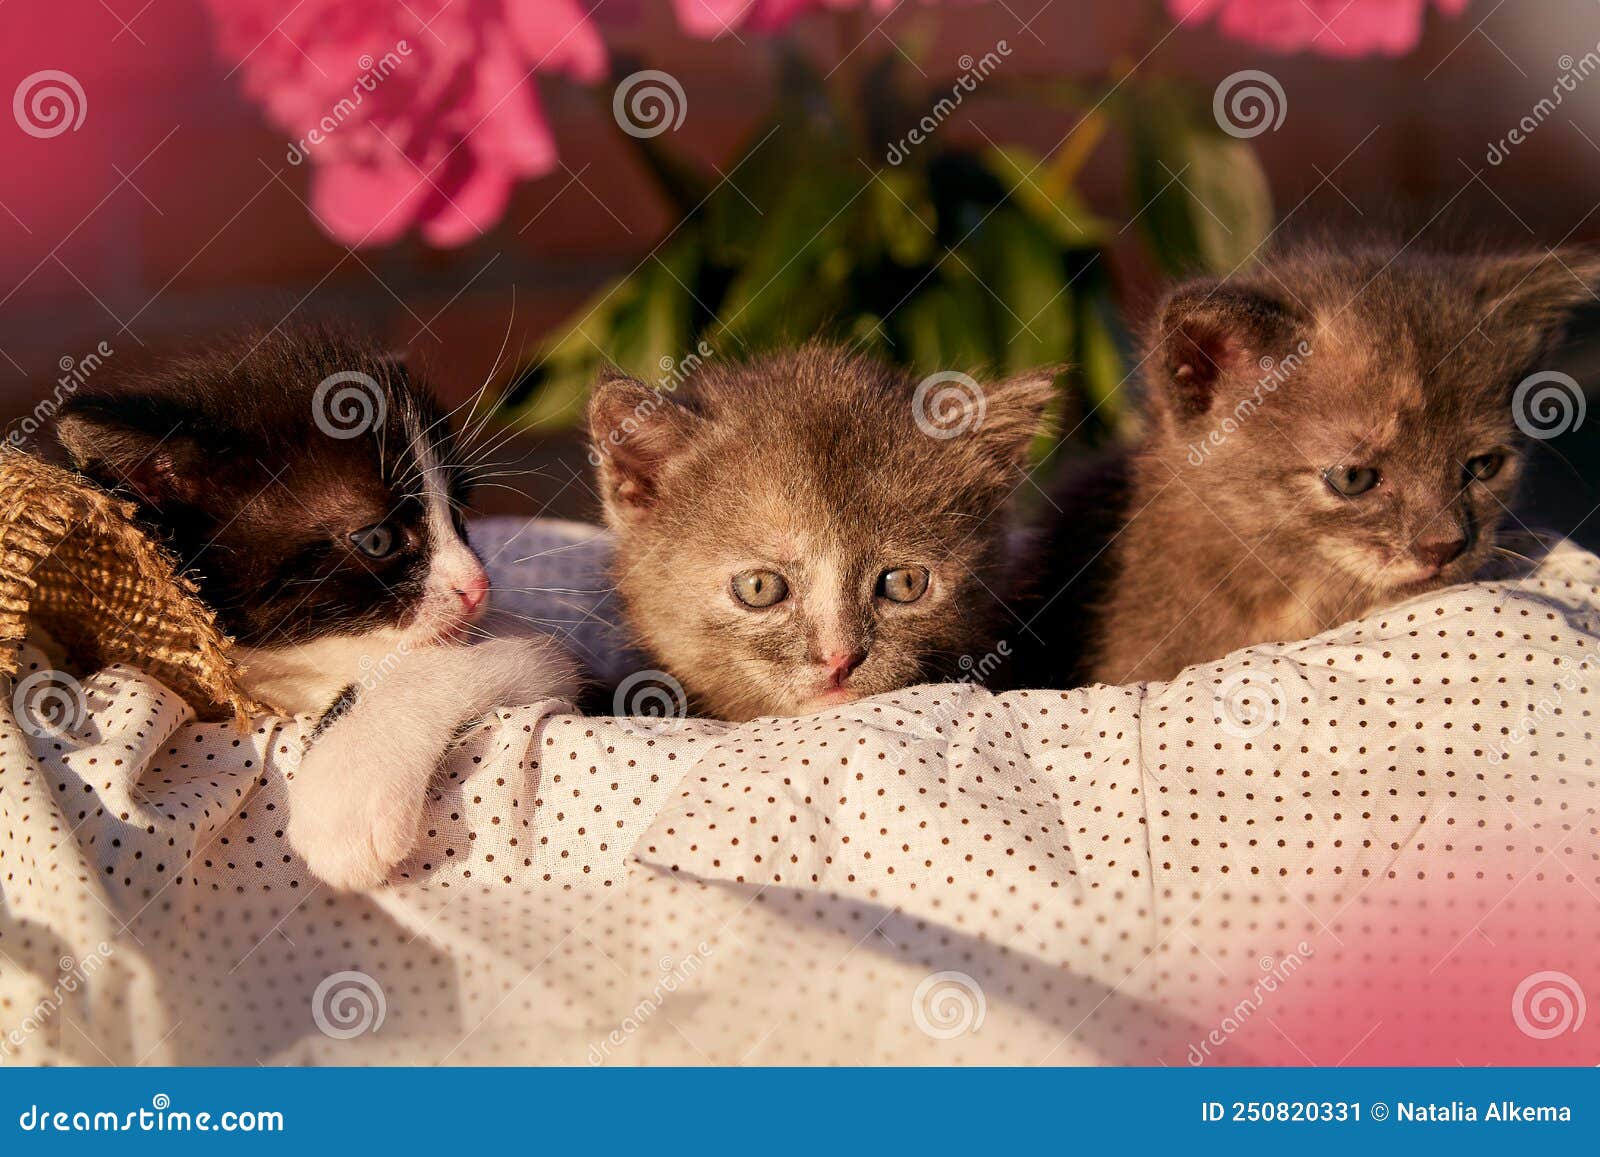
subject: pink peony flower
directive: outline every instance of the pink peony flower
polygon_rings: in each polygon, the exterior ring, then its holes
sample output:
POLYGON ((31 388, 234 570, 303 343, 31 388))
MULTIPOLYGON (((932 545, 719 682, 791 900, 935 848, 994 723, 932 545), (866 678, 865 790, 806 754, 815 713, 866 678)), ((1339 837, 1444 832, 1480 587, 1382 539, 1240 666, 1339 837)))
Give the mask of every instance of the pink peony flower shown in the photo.
MULTIPOLYGON (((875 14, 888 14, 906 0, 673 0, 678 21, 683 29, 693 35, 710 38, 739 28, 765 33, 780 30, 799 17, 815 10, 833 11, 866 8, 875 14)), ((932 3, 936 0, 921 0, 922 3, 932 3)))
POLYGON ((288 159, 313 163, 311 202, 316 217, 337 240, 354 245, 380 245, 393 241, 415 225, 430 243, 447 246, 470 241, 500 219, 515 181, 544 174, 557 164, 555 141, 543 114, 534 74, 560 72, 584 81, 598 80, 607 68, 606 49, 581 0, 309 0, 285 14, 274 0, 208 0, 219 28, 220 49, 242 75, 245 90, 292 139, 288 159))
MULTIPOLYGON (((1215 17, 1218 29, 1229 37, 1278 52, 1312 51, 1335 57, 1354 57, 1377 53, 1396 56, 1413 50, 1420 38, 1422 22, 1429 0, 1167 0, 1168 12, 1180 23, 1201 22, 1215 17)), ((1468 0, 1432 0, 1442 12, 1454 16, 1464 10, 1468 0)))

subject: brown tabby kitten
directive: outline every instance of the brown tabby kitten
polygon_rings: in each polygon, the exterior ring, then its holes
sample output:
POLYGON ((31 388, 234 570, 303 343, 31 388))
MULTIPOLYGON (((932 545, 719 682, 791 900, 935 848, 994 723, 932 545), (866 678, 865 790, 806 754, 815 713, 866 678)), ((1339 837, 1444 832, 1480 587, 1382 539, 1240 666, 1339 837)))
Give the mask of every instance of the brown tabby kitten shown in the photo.
POLYGON ((639 645, 681 684, 696 708, 727 720, 808 712, 925 681, 972 674, 974 664, 999 644, 1008 500, 1052 392, 1052 370, 980 388, 969 380, 920 388, 916 376, 834 347, 813 345, 741 363, 706 362, 677 389, 660 391, 622 376, 601 381, 591 402, 588 420, 606 518, 615 535, 615 583, 639 645))
POLYGON ((1141 446, 1071 482, 1042 560, 1034 630, 1061 649, 1029 658, 1027 678, 1049 686, 1162 679, 1251 644, 1304 638, 1408 597, 1473 578, 1499 552, 1495 539, 1518 482, 1524 439, 1513 416, 1513 391, 1551 348, 1570 310, 1592 299, 1600 262, 1577 254, 1474 257, 1310 248, 1284 255, 1235 280, 1186 283, 1164 300, 1146 345, 1147 433, 1141 446))

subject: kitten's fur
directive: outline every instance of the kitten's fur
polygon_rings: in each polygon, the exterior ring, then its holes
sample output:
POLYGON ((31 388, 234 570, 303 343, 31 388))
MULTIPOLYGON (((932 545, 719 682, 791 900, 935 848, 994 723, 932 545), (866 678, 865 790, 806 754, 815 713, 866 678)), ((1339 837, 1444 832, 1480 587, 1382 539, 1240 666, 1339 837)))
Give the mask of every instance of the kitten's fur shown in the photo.
POLYGON ((1034 658, 1031 680, 1050 686, 1171 678, 1182 669, 1255 643, 1303 638, 1411 596, 1472 578, 1497 554, 1496 536, 1516 486, 1524 443, 1512 416, 1512 391, 1549 350, 1570 310, 1593 299, 1596 260, 1572 254, 1483 257, 1426 255, 1389 249, 1305 249, 1269 261, 1248 276, 1182 285, 1162 303, 1146 342, 1147 428, 1143 443, 1126 456, 1081 473, 1067 488, 1041 564, 1035 630, 1060 648, 1034 658), (1376 468, 1382 481, 1362 496, 1342 497, 1323 481, 1322 470, 1340 466, 1376 468), (1493 478, 1467 483, 1466 463, 1489 452, 1505 456, 1493 478))
POLYGON ((63 410, 56 433, 75 465, 96 481, 136 499, 142 519, 174 553, 239 649, 243 680, 253 695, 287 712, 322 712, 339 699, 290 782, 290 841, 319 876, 340 887, 375 886, 404 855, 414 840, 427 782, 457 728, 490 708, 570 695, 574 678, 567 659, 547 639, 501 640, 473 648, 457 645, 485 610, 489 579, 466 538, 460 507, 469 480, 431 393, 394 359, 332 330, 302 330, 249 337, 186 357, 143 377, 86 387, 63 410), (364 555, 350 536, 381 524, 395 548, 379 559, 364 555), (343 374, 318 399, 318 385, 343 374))
POLYGON ((588 414, 606 520, 615 534, 615 582, 637 642, 686 689, 697 709, 735 721, 766 714, 797 714, 916 683, 966 675, 996 646, 1002 627, 1008 497, 1021 483, 1020 467, 1052 393, 1052 371, 985 386, 981 423, 953 437, 929 437, 914 419, 917 376, 832 347, 813 345, 740 363, 707 362, 676 391, 660 391, 621 376, 598 384, 588 414), (735 575, 755 568, 780 572, 788 582, 789 597, 759 611, 740 604, 730 588, 735 575), (925 593, 912 602, 892 602, 874 593, 884 570, 923 567, 931 576, 925 593))

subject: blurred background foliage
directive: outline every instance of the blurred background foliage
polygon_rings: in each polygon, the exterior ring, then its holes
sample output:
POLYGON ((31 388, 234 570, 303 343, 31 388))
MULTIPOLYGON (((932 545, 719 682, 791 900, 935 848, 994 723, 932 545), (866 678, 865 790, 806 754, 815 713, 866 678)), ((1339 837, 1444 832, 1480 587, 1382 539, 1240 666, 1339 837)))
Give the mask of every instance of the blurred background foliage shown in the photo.
POLYGON ((717 356, 736 355, 825 333, 924 374, 953 369, 982 379, 1049 363, 1064 363, 1058 419, 1062 437, 1095 446, 1123 433, 1129 417, 1122 384, 1134 345, 1115 308, 1108 251, 1130 227, 1138 230, 1159 269, 1175 274, 1231 272, 1247 261, 1272 228, 1268 181, 1249 142, 1223 133, 1211 112, 1211 96, 1157 75, 1124 69, 1095 88, 1057 81, 1013 78, 1000 69, 977 82, 988 95, 1016 94, 1076 110, 1076 126, 1049 161, 1017 144, 993 140, 981 148, 945 146, 936 128, 923 142, 885 151, 876 142, 900 142, 953 91, 951 78, 913 78, 900 53, 889 52, 857 74, 841 68, 826 79, 797 52, 783 55, 777 105, 722 177, 674 151, 670 136, 626 138, 679 222, 662 245, 629 274, 604 286, 527 359, 501 403, 503 420, 540 432, 568 429, 580 420, 588 390, 605 360, 650 383, 669 384, 678 360, 704 342, 717 356), (1121 228, 1091 210, 1076 188, 1080 171, 1114 130, 1128 143, 1128 200, 1121 228))

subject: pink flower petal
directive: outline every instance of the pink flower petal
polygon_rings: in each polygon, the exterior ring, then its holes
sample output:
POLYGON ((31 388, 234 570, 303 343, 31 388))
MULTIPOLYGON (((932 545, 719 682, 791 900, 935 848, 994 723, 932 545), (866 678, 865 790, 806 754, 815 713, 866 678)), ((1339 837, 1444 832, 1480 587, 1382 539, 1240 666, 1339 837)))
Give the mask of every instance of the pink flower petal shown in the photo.
POLYGON ((397 155, 392 162, 366 163, 343 161, 318 166, 312 179, 311 206, 317 220, 336 239, 351 246, 388 244, 402 236, 410 226, 418 208, 427 201, 431 190, 423 176, 397 155))
POLYGON ((509 0, 507 14, 510 30, 532 67, 547 71, 563 71, 582 81, 593 82, 603 77, 607 64, 607 56, 603 41, 583 7, 571 0, 509 0))
MULTIPOLYGON (((1334 57, 1356 57, 1374 54, 1399 55, 1416 48, 1429 0, 1167 0, 1168 13, 1181 24, 1213 20, 1224 35, 1262 48, 1285 53, 1307 50, 1334 57)), ((1432 0, 1443 14, 1454 16, 1464 10, 1467 0, 1432 0)))
POLYGON ((499 220, 509 200, 514 175, 497 166, 477 161, 468 161, 458 166, 446 165, 451 171, 433 194, 421 220, 421 235, 431 244, 442 247, 454 247, 477 239, 499 220))
POLYGON ((209 0, 223 54, 235 64, 238 83, 289 139, 303 146, 314 168, 311 200, 316 214, 331 234, 348 244, 388 244, 415 226, 434 244, 459 244, 493 225, 507 202, 513 180, 547 173, 557 162, 556 144, 539 104, 539 77, 560 72, 588 82, 602 79, 608 67, 605 45, 591 18, 589 0, 311 0, 304 0, 288 14, 277 0, 209 0))
POLYGON ((741 26, 753 11, 762 7, 765 0, 674 0, 674 8, 680 26, 691 35, 707 38, 714 38, 741 26))

